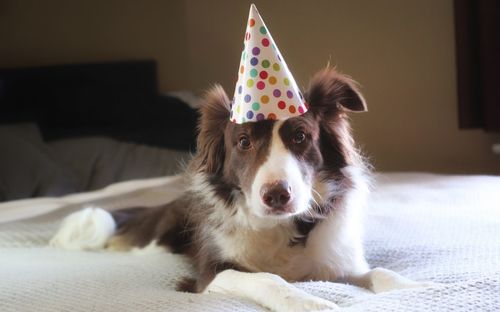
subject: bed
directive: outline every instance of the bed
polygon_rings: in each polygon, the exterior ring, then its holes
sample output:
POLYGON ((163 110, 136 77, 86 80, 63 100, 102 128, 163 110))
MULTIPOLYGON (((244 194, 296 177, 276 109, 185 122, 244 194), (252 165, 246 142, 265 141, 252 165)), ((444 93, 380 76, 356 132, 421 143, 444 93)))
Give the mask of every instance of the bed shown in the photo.
MULTIPOLYGON (((193 148, 196 113, 178 98, 158 95, 154 61, 104 64, 71 65, 19 70, 0 70, 0 146, 8 147, 0 155, 0 311, 263 311, 258 305, 240 298, 216 294, 200 295, 177 292, 173 289, 180 278, 192 274, 192 268, 182 256, 145 250, 127 253, 66 251, 49 247, 48 243, 64 215, 88 206, 98 206, 110 210, 139 205, 151 207, 169 202, 183 192, 177 175, 193 148), (136 115, 136 107, 147 108, 136 115)), ((434 286, 418 289, 400 290, 377 294, 349 285, 326 282, 306 282, 295 284, 309 293, 335 302, 346 311, 500 311, 500 177, 443 175, 423 173, 383 173, 376 175, 376 182, 366 210, 366 256, 371 265, 391 269, 415 280, 436 282, 434 286)))
MULTIPOLYGON (((365 243, 369 264, 391 269, 415 280, 434 281, 437 285, 419 289, 400 290, 377 294, 353 286, 326 282, 306 282, 295 284, 310 293, 335 302, 347 311, 494 311, 500 310, 500 177, 486 176, 460 176, 419 173, 389 173, 376 175, 376 185, 367 208, 365 243)), ((152 206, 170 201, 180 193, 177 176, 139 180, 118 183, 101 190, 55 198, 41 198, 7 202, 0 206, 0 311, 104 311, 109 310, 132 311, 263 311, 260 307, 249 301, 225 295, 200 295, 175 292, 175 284, 180 278, 191 274, 192 269, 182 256, 160 252, 134 251, 129 253, 68 251, 51 248, 47 244, 62 217, 68 213, 84 206, 95 205, 111 210, 139 202, 152 206)))

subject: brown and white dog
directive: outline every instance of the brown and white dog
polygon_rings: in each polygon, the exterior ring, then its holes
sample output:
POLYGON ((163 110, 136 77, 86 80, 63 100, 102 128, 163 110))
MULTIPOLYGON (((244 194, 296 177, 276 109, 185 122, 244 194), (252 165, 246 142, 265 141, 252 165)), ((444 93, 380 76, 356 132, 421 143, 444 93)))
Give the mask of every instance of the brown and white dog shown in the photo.
POLYGON ((182 290, 207 293, 217 292, 246 297, 274 311, 305 311, 337 308, 336 304, 303 292, 288 282, 313 280, 346 282, 378 292, 399 288, 416 287, 424 284, 408 280, 391 271, 379 268, 371 270, 364 258, 362 236, 362 213, 369 190, 367 169, 353 142, 346 113, 365 111, 367 106, 354 81, 328 68, 319 72, 312 80, 306 95, 309 111, 301 116, 278 121, 268 120, 253 123, 237 124, 229 122, 230 102, 221 86, 214 87, 208 94, 201 110, 197 153, 189 164, 184 175, 185 193, 172 203, 162 207, 124 210, 111 214, 100 209, 87 209, 68 216, 52 241, 55 246, 82 249, 106 248, 123 250, 155 244, 167 246, 170 251, 186 254, 193 260, 197 273, 196 279, 183 282, 180 286, 182 290))

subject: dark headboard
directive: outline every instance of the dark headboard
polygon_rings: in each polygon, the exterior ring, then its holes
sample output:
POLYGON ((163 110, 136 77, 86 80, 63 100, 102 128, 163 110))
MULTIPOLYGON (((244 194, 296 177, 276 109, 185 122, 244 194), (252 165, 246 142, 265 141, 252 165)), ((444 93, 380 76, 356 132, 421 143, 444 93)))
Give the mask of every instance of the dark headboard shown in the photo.
POLYGON ((0 123, 35 122, 39 125, 45 140, 94 135, 112 137, 117 139, 156 146, 187 150, 194 148, 195 128, 197 113, 177 98, 159 95, 155 60, 136 61, 89 64, 60 65, 32 68, 0 69, 0 123))

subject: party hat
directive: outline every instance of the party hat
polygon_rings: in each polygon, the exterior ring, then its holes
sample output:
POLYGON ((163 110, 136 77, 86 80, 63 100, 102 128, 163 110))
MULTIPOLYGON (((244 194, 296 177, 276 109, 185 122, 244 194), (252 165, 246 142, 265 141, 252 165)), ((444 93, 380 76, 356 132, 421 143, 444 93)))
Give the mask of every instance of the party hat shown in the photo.
POLYGON ((303 96, 296 83, 270 33, 253 3, 250 10, 244 41, 244 47, 241 58, 237 82, 231 108, 230 120, 235 123, 254 122, 267 119, 280 120, 301 115, 307 111, 303 96))

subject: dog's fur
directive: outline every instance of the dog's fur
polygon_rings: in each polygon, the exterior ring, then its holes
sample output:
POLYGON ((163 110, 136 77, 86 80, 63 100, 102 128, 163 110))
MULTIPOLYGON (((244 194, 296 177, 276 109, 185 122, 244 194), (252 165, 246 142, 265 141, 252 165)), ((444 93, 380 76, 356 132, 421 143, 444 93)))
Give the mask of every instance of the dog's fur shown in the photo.
MULTIPOLYGON (((334 304, 301 291, 286 282, 316 280, 349 282, 378 292, 395 288, 414 287, 420 285, 385 269, 370 270, 363 255, 362 234, 362 212, 369 189, 366 167, 353 142, 346 113, 350 111, 366 111, 366 105, 354 82, 328 67, 314 77, 305 96, 310 110, 303 115, 282 121, 268 120, 240 125, 229 122, 230 102, 221 86, 214 87, 207 95, 201 110, 197 151, 183 176, 187 191, 180 198, 163 207, 125 210, 113 213, 116 229, 106 243, 107 248, 123 250, 155 244, 166 246, 172 251, 188 255, 193 261, 197 272, 196 279, 184 281, 179 287, 184 291, 229 293, 250 298, 271 309, 285 311, 336 308, 334 304), (267 205, 265 196, 277 187, 285 194, 284 205, 267 205)), ((58 246, 75 246, 74 242, 83 237, 94 237, 82 230, 75 235, 75 223, 68 219, 52 242, 58 246)), ((100 228, 103 211, 88 209, 70 217, 99 233, 111 233, 100 228), (92 213, 102 215, 94 220, 92 213)), ((96 244, 81 243, 81 248, 95 248, 96 244)))

